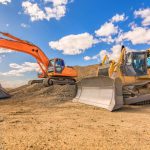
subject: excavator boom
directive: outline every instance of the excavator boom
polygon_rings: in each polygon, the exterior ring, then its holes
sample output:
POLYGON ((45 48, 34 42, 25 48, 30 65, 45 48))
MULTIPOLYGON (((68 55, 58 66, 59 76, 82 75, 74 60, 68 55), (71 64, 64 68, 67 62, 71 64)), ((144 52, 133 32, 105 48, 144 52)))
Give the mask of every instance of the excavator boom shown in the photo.
POLYGON ((47 76, 47 69, 49 64, 49 60, 48 58, 40 48, 33 44, 26 41, 20 39, 10 34, 6 33, 0 32, 0 34, 8 38, 0 38, 0 48, 4 48, 12 50, 26 53, 34 57, 37 61, 37 62, 39 65, 42 71, 43 75, 43 76, 47 76))
POLYGON ((23 40, 20 39, 8 33, 0 32, 0 35, 1 33, 2 37, 0 37, 0 48, 3 48, 21 52, 23 52, 32 56, 36 59, 41 69, 42 73, 37 77, 41 78, 45 78, 42 80, 33 80, 29 82, 30 84, 39 83, 43 82, 45 86, 49 86, 53 84, 53 83, 60 84, 73 84, 75 83, 75 79, 74 79, 77 75, 77 73, 75 69, 74 68, 65 66, 64 60, 60 58, 54 58, 49 60, 49 59, 39 47, 27 41, 23 40))

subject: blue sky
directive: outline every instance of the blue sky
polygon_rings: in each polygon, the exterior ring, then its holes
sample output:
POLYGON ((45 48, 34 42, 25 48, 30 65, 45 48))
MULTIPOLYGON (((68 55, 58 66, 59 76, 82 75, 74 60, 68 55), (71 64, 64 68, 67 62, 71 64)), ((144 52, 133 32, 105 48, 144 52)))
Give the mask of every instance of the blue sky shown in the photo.
MULTIPOLYGON (((146 0, 126 0, 122 1, 118 0, 56 0, 24 0, 20 1, 16 0, 0 0, 0 31, 8 32, 16 36, 29 41, 39 46, 46 54, 49 58, 58 57, 63 58, 67 65, 88 65, 98 63, 103 55, 107 53, 112 53, 111 57, 117 58, 119 51, 119 46, 124 43, 128 49, 141 50, 149 48, 150 44, 150 28, 149 30, 150 22, 150 2, 146 0)), ((6 83, 11 85, 20 84, 30 79, 36 78, 35 59, 30 56, 23 53, 14 52, 8 53, 4 53, 4 50, 0 51, 0 83, 6 83), (16 76, 15 74, 18 70, 15 69, 14 65, 19 65, 20 67, 25 66, 27 71, 20 71, 21 73, 16 76), (23 64, 28 61, 30 63, 23 64)))

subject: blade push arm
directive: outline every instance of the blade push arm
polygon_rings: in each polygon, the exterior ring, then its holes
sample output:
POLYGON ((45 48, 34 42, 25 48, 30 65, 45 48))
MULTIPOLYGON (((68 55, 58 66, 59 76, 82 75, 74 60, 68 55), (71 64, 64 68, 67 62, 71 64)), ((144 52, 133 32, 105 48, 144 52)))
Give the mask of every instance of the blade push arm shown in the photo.
POLYGON ((26 41, 20 39, 10 34, 6 33, 0 32, 3 36, 7 37, 7 38, 0 38, 0 48, 4 48, 12 50, 26 53, 34 57, 37 61, 37 62, 39 65, 43 73, 43 75, 47 76, 47 69, 49 64, 49 60, 48 58, 40 48, 33 44, 26 41), (7 39, 8 37, 9 39, 7 39))

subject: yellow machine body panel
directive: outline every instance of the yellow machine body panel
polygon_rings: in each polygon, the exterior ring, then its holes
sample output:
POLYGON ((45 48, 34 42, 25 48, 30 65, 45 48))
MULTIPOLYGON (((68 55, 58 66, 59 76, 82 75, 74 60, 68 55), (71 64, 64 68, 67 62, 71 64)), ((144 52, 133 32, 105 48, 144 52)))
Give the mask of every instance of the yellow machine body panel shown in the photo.
POLYGON ((114 60, 109 60, 109 64, 107 60, 109 58, 105 56, 101 64, 99 65, 97 77, 93 77, 84 79, 79 82, 78 85, 78 90, 76 98, 73 100, 75 101, 104 108, 110 111, 112 111, 118 109, 122 107, 126 104, 131 104, 144 102, 144 103, 149 101, 150 99, 150 89, 148 89, 148 88, 150 84, 150 70, 148 67, 147 62, 147 58, 149 55, 149 50, 145 51, 138 52, 134 52, 126 53, 126 50, 124 46, 123 46, 121 50, 121 53, 119 58, 118 61, 114 60), (140 67, 135 66, 139 63, 140 67))

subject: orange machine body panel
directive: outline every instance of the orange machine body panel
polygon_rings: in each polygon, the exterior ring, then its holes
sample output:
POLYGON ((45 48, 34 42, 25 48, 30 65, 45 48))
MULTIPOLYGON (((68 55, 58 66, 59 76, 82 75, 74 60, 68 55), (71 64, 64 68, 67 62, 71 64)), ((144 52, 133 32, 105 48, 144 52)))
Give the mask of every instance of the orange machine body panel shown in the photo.
MULTIPOLYGON (((34 57, 39 65, 41 69, 42 72, 43 73, 38 76, 40 78, 45 78, 53 76, 68 77, 75 77, 77 76, 77 72, 74 68, 70 67, 66 67, 65 64, 61 72, 59 73, 56 72, 55 67, 55 65, 51 67, 53 67, 54 67, 54 69, 53 71, 49 73, 48 70, 49 66, 50 68, 51 66, 49 58, 45 55, 43 51, 37 46, 31 43, 20 39, 10 34, 6 33, 0 32, 3 36, 8 37, 6 38, 0 37, 0 48, 4 48, 12 50, 26 53, 34 57)), ((52 60, 56 60, 60 58, 55 58, 52 60)), ((60 60, 62 60, 64 62, 61 58, 60 60)))
POLYGON ((69 77, 69 76, 73 77, 77 77, 77 71, 74 69, 70 67, 64 67, 64 68, 62 72, 63 73, 58 73, 54 72, 54 76, 62 76, 69 77))
POLYGON ((48 76, 57 76, 72 77, 77 77, 78 76, 77 72, 74 68, 69 66, 65 66, 64 60, 60 58, 53 58, 55 59, 51 59, 50 62, 50 64, 52 60, 54 62, 53 67, 54 65, 54 70, 50 72, 48 72, 48 76), (64 68, 63 66, 61 72, 57 72, 56 67, 57 65, 56 64, 57 60, 61 60, 63 62, 64 66, 64 68))

